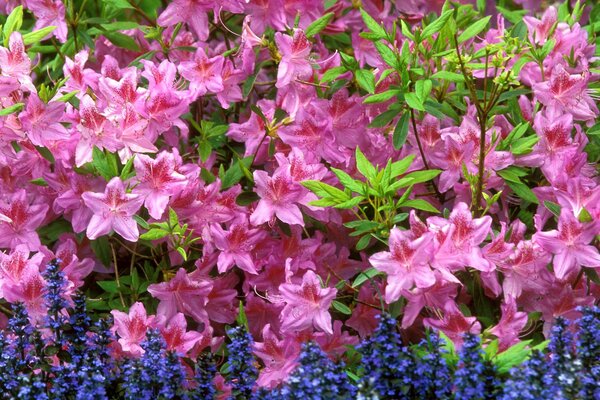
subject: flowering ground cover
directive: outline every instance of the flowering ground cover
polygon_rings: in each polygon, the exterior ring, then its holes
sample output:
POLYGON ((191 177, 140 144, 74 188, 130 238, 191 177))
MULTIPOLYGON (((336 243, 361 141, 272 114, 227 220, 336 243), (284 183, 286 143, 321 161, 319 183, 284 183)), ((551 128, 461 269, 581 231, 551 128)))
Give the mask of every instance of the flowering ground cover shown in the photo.
POLYGON ((301 0, 10 0, 0 3, 0 334, 0 397, 32 399, 355 399, 600 399, 600 253, 599 122, 598 118, 600 5, 568 2, 551 5, 535 0, 485 2, 301 0))

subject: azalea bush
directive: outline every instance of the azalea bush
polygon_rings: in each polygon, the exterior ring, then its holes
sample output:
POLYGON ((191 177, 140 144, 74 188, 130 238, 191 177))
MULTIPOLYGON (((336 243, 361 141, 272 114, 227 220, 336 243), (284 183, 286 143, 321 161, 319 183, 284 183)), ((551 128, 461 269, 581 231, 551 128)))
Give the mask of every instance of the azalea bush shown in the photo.
POLYGON ((171 398, 277 398, 360 396, 364 398, 594 398, 598 371, 594 311, 600 297, 600 215, 597 33, 600 29, 600 6, 576 1, 549 6, 540 1, 442 1, 194 0, 9 0, 0 6, 0 326, 8 328, 0 343, 8 379, 0 382, 11 397, 79 398, 73 388, 88 385, 90 397, 171 398), (435 376, 448 376, 448 384, 439 386, 435 376), (541 372, 548 361, 554 372, 541 372))

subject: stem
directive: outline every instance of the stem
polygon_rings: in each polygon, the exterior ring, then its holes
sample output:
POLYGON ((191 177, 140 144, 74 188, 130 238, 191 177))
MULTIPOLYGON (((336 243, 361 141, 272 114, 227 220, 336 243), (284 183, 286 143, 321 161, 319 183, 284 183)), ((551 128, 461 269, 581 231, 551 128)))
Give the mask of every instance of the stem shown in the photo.
MULTIPOLYGON (((416 121, 413 108, 410 110, 411 116, 411 121, 413 128, 414 134, 418 147, 420 155, 423 161, 424 165, 427 170, 430 170, 430 168, 424 153, 420 139, 418 134, 417 129, 416 121)), ((436 195, 442 204, 445 201, 444 197, 439 191, 436 184, 432 179, 431 183, 433 186, 436 195)))
POLYGON ((124 309, 126 306, 124 300, 123 295, 120 289, 121 288, 117 262, 116 252, 111 242, 111 248, 113 257, 113 261, 114 267, 117 286, 121 303, 124 309))

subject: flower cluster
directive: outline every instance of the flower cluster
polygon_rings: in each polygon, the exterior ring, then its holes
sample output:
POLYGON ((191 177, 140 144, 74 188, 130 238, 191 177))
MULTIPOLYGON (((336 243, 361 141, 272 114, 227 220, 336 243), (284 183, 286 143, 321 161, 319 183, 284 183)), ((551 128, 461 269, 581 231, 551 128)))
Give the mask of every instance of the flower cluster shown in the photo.
POLYGON ((3 374, 0 380, 12 397, 73 397, 77 386, 96 399, 120 393, 129 398, 299 396, 317 385, 325 397, 360 396, 386 398, 500 398, 509 386, 535 397, 566 398, 597 395, 597 316, 588 310, 600 297, 600 182, 596 165, 600 159, 598 24, 600 6, 567 1, 553 5, 534 0, 506 2, 394 0, 161 0, 10 0, 0 3, 0 321, 3 374), (532 384, 506 375, 514 353, 527 355, 550 338, 549 373, 538 374, 543 355, 536 353, 522 367, 532 384), (454 383, 440 386, 436 375, 454 383), (547 387, 536 395, 538 380, 547 387))

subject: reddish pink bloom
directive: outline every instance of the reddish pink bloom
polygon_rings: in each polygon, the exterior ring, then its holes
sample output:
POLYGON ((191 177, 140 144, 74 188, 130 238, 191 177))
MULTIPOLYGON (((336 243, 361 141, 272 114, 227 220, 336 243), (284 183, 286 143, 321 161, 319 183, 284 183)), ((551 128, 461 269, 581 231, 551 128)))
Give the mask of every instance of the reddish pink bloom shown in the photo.
POLYGON ((39 272, 31 268, 24 270, 20 280, 18 284, 3 287, 3 293, 6 300, 11 303, 20 302, 24 303, 31 318, 35 320, 40 321, 47 314, 44 296, 47 287, 47 283, 39 272))
POLYGON ((261 371, 257 383, 261 387, 271 388, 276 386, 287 378, 297 365, 297 359, 300 353, 300 347, 297 341, 291 336, 285 336, 282 341, 274 334, 269 323, 263 327, 262 334, 263 342, 256 342, 254 345, 254 352, 263 362, 265 366, 261 371))
POLYGON ((6 297, 3 293, 7 288, 17 286, 22 282, 25 274, 30 273, 28 271, 39 272, 39 268, 43 260, 43 253, 36 253, 33 257, 29 257, 30 252, 26 245, 17 245, 12 252, 8 254, 0 253, 0 297, 6 297))
POLYGON ((80 137, 76 150, 76 166, 79 167, 88 162, 92 161, 92 152, 95 145, 100 149, 106 149, 110 151, 116 151, 121 145, 115 134, 115 130, 110 128, 110 123, 107 119, 96 107, 95 103, 89 95, 85 95, 81 100, 80 113, 80 121, 77 127, 80 137))
POLYGON ((342 331, 343 322, 339 320, 333 321, 333 334, 329 334, 322 332, 318 332, 314 334, 315 341, 317 342, 323 351, 327 353, 331 357, 340 357, 347 351, 349 346, 355 346, 359 344, 359 337, 350 335, 347 331, 342 331))
POLYGON ((133 188, 133 193, 141 195, 144 199, 144 204, 148 210, 151 217, 155 219, 160 219, 167 207, 170 197, 180 191, 185 187, 187 180, 185 176, 175 170, 176 164, 176 160, 173 154, 163 151, 154 160, 148 156, 140 154, 135 157, 134 163, 137 179, 140 183, 133 188))
POLYGON ((548 107, 554 107, 563 112, 572 114, 575 120, 590 121, 594 119, 598 113, 598 109, 593 100, 587 92, 587 86, 589 78, 587 73, 579 74, 571 74, 560 64, 556 64, 553 70, 549 81, 547 81, 533 85, 534 94, 539 101, 544 105, 548 107))
POLYGON ((21 121, 23 129, 32 143, 37 146, 48 146, 49 141, 69 139, 70 135, 66 128, 61 124, 65 108, 65 103, 59 102, 50 102, 46 104, 41 101, 37 95, 32 93, 27 100, 27 105, 24 111, 19 114, 19 120, 21 121))
POLYGON ((167 350, 175 351, 184 357, 202 338, 202 334, 196 331, 187 331, 187 324, 185 317, 182 313, 178 313, 167 321, 162 315, 157 320, 157 325, 165 340, 167 350))
POLYGON ((502 316, 497 325, 489 329, 489 332, 499 339, 499 351, 503 351, 515 344, 519 342, 519 334, 527 323, 527 313, 517 311, 517 305, 514 298, 510 297, 501 305, 502 316))
POLYGON ((124 239, 134 242, 138 240, 139 236, 139 232, 137 224, 133 217, 142 204, 143 198, 139 195, 126 193, 123 183, 119 177, 113 177, 107 185, 103 193, 86 192, 82 194, 82 198, 86 206, 94 213, 87 227, 87 237, 93 240, 100 236, 108 234, 112 230, 121 235, 124 239))
POLYGON ((555 27, 556 29, 556 23, 558 19, 558 14, 555 7, 549 7, 544 13, 541 20, 527 15, 528 16, 523 17, 523 21, 529 30, 529 38, 533 43, 544 44, 550 38, 550 34, 555 27))
POLYGON ((151 285, 148 288, 148 292, 154 297, 160 300, 157 313, 169 319, 179 312, 181 312, 194 318, 196 321, 208 324, 208 316, 205 307, 208 300, 208 295, 212 288, 212 283, 207 280, 195 280, 190 277, 183 268, 180 268, 177 273, 170 281, 151 285))
POLYGON ((309 59, 311 49, 311 45, 302 30, 296 30, 293 37, 284 34, 279 32, 275 33, 275 41, 278 49, 281 55, 281 59, 279 63, 277 78, 276 87, 281 88, 290 84, 293 80, 298 79, 307 80, 312 76, 313 71, 309 59))
POLYGON ((213 224, 211 228, 211 233, 216 247, 220 250, 218 260, 218 269, 220 273, 224 273, 234 265, 247 272, 253 274, 258 274, 254 260, 253 251, 256 246, 264 237, 264 231, 257 229, 250 229, 246 223, 234 223, 227 232, 218 224, 213 224))
POLYGON ((597 248, 590 244, 594 237, 599 231, 596 222, 583 224, 576 219, 570 210, 562 209, 558 224, 558 230, 553 230, 545 232, 538 232, 534 235, 534 239, 540 246, 554 255, 553 263, 554 267, 554 273, 558 279, 563 279, 569 274, 578 272, 581 266, 596 268, 600 267, 600 255, 597 248))
POLYGON ((146 310, 144 306, 141 302, 135 302, 130 308, 128 314, 116 310, 110 311, 114 319, 114 328, 119 337, 118 342, 121 346, 122 350, 134 356, 141 356, 144 352, 140 345, 146 339, 146 333, 149 327, 153 326, 155 317, 153 316, 147 316, 146 310))
POLYGON ((157 23, 161 26, 167 27, 182 22, 188 24, 196 34, 199 40, 204 41, 208 38, 209 32, 207 12, 211 10, 214 6, 214 2, 205 0, 173 0, 168 6, 159 16, 157 23))
POLYGON ((31 62, 25 50, 21 34, 18 32, 13 32, 10 36, 8 49, 0 46, 0 63, 2 75, 19 79, 22 84, 26 82, 31 83, 30 72, 31 74, 31 62))
POLYGON ((221 55, 209 59, 203 49, 200 48, 196 51, 194 60, 182 62, 179 67, 180 74, 190 81, 190 90, 194 97, 202 96, 208 92, 217 93, 224 90, 222 74, 224 59, 221 55))
POLYGON ((394 226, 390 232, 389 244, 390 252, 380 252, 373 255, 368 259, 373 267, 387 274, 387 282, 385 294, 385 300, 389 305, 400 298, 402 290, 410 289, 415 285, 419 288, 426 288, 432 286, 436 281, 435 275, 429 266, 429 262, 433 252, 432 237, 429 233, 416 238, 412 235, 410 231, 402 231, 394 226))
POLYGON ((442 319, 426 318, 423 321, 424 325, 433 328, 438 329, 451 339, 457 347, 461 347, 463 340, 463 335, 468 332, 476 334, 479 334, 481 330, 481 326, 476 317, 465 317, 459 309, 454 301, 447 301, 443 309, 443 315, 442 319))
POLYGON ((305 195, 301 189, 285 171, 279 170, 271 177, 268 176, 267 172, 258 170, 253 172, 257 193, 261 198, 256 208, 250 217, 250 222, 254 225, 259 225, 272 220, 274 216, 289 224, 295 224, 305 226, 300 208, 295 204, 305 195))
POLYGON ((36 16, 36 23, 33 30, 38 30, 45 27, 52 26, 56 27, 52 34, 62 43, 66 43, 68 30, 65 18, 65 8, 63 2, 60 0, 27 0, 27 8, 36 16))
POLYGON ((279 290, 285 306, 281 313, 280 317, 283 331, 300 331, 314 327, 329 334, 333 334, 331 316, 328 310, 337 293, 337 289, 333 288, 325 288, 321 287, 321 281, 317 275, 309 269, 304 275, 300 284, 286 283, 280 285, 279 290))
POLYGON ((40 245, 40 241, 36 229, 40 227, 45 218, 49 208, 47 204, 42 204, 30 203, 26 190, 20 190, 10 196, 8 202, 0 201, 0 248, 13 248, 17 245, 22 244, 26 245, 30 251, 36 251, 40 245))

